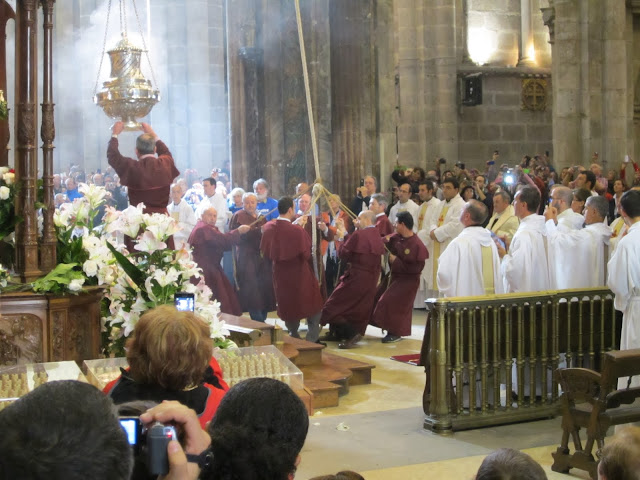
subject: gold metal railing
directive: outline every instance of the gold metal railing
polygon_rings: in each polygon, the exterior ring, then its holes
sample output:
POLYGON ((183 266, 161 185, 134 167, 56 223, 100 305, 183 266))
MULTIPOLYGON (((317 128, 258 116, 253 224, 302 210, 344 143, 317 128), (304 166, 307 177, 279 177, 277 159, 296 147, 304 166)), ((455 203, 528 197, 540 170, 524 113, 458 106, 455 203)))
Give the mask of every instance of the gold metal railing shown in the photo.
POLYGON ((621 318, 613 308, 613 293, 604 287, 582 290, 568 290, 470 297, 443 298, 427 302, 428 318, 422 348, 422 356, 426 374, 426 383, 423 402, 425 416, 424 427, 439 433, 555 416, 559 410, 559 389, 552 373, 560 366, 600 368, 606 351, 616 349, 619 345, 621 318))

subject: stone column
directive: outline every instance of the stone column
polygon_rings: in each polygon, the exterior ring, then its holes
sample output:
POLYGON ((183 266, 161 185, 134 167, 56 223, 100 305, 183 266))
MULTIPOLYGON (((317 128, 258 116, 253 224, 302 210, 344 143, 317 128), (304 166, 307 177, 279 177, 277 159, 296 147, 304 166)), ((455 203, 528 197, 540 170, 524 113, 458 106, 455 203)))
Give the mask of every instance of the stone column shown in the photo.
POLYGON ((521 14, 520 50, 519 55, 518 66, 530 66, 535 65, 535 59, 532 55, 534 43, 533 40, 532 12, 531 11, 531 0, 521 0, 520 6, 521 14))
POLYGON ((262 62, 263 53, 262 49, 252 46, 247 46, 239 49, 238 54, 242 61, 244 84, 244 126, 246 142, 245 146, 246 174, 245 184, 248 185, 254 180, 265 176, 263 159, 265 147, 264 142, 264 126, 263 117, 264 105, 262 62))
POLYGON ((555 16, 554 28, 555 34, 552 46, 553 130, 553 157, 556 168, 572 164, 584 157, 581 124, 582 120, 581 109, 581 80, 580 19, 581 0, 554 0, 555 16))
POLYGON ((433 71, 435 78, 434 83, 437 101, 433 104, 433 117, 432 130, 435 140, 432 154, 442 156, 453 162, 458 161, 458 91, 457 68, 456 17, 456 5, 455 0, 439 1, 436 6, 431 8, 433 12, 432 19, 433 23, 432 28, 436 38, 435 46, 432 53, 433 71))
POLYGON ((36 138, 37 116, 36 112, 37 96, 37 19, 36 0, 18 0, 16 6, 16 137, 16 179, 22 183, 15 206, 17 214, 23 217, 23 222, 16 227, 16 272, 20 275, 23 282, 31 282, 42 274, 38 268, 37 219, 35 206, 36 200, 37 155, 36 138))
POLYGON ((42 272, 46 274, 56 266, 56 245, 57 241, 53 218, 55 208, 54 199, 53 174, 53 141, 55 136, 53 92, 53 9, 55 0, 41 0, 44 20, 43 29, 43 93, 41 133, 43 158, 44 209, 43 236, 40 263, 42 272))
POLYGON ((602 57, 602 126, 601 130, 602 148, 600 159, 606 163, 607 168, 617 169, 627 153, 634 154, 629 151, 633 146, 628 145, 628 130, 632 128, 632 118, 629 114, 627 93, 629 89, 633 90, 633 85, 627 85, 627 45, 625 37, 626 31, 626 7, 624 2, 618 2, 614 0, 605 0, 598 5, 601 10, 602 24, 601 28, 602 36, 602 45, 601 49, 602 57))

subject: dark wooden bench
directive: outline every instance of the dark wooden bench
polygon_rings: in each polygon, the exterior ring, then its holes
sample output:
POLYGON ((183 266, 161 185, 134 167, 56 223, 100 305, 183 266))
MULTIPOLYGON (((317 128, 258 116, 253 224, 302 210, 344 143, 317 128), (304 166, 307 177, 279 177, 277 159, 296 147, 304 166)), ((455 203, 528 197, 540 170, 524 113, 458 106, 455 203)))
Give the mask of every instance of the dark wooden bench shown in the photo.
POLYGON ((608 430, 612 426, 640 421, 640 403, 635 401, 640 397, 640 387, 630 387, 618 389, 618 379, 640 374, 640 349, 619 351, 609 351, 605 355, 602 373, 583 368, 566 368, 555 371, 563 393, 561 397, 563 431, 561 444, 553 455, 554 461, 551 470, 567 474, 572 467, 587 471, 593 480, 597 480, 597 468, 599 452, 604 447, 604 440, 608 430), (585 429, 586 442, 583 446, 580 436, 580 429, 585 429), (573 441, 575 451, 570 454, 569 443, 570 437, 573 441), (594 443, 597 448, 594 458, 594 443))

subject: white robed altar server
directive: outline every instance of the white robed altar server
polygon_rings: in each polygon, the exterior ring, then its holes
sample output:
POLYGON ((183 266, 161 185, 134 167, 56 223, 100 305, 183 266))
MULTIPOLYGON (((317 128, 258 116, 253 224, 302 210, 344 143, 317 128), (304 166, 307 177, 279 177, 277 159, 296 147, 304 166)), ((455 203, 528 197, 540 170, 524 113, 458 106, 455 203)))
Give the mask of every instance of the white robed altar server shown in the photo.
POLYGON ((437 296, 437 282, 436 278, 438 266, 438 259, 453 239, 461 233, 464 227, 460 221, 460 215, 465 204, 464 200, 459 196, 459 184, 457 180, 452 178, 447 178, 443 181, 442 186, 444 201, 437 205, 430 218, 429 235, 431 242, 431 248, 428 247, 431 265, 430 271, 424 272, 423 270, 423 275, 430 275, 430 284, 426 284, 429 288, 434 290, 434 296, 437 296))
POLYGON ((395 225, 398 213, 406 211, 410 213, 414 221, 414 226, 413 231, 417 233, 418 215, 419 205, 414 202, 411 198, 412 192, 411 184, 405 183, 398 186, 398 202, 391 207, 388 218, 391 223, 395 225))
MULTIPOLYGON (((614 305, 616 309, 623 312, 623 317, 620 350, 640 348, 640 190, 629 190, 623 194, 620 203, 621 215, 630 226, 628 232, 619 242, 615 253, 608 264, 608 279, 607 284, 615 295, 614 305)), ((618 382, 618 388, 626 388, 627 378, 621 378, 618 382)), ((635 376, 632 381, 632 386, 640 386, 640 376, 635 376)))
POLYGON ((573 197, 572 190, 564 186, 554 187, 551 196, 551 205, 547 207, 545 211, 547 238, 547 253, 548 259, 550 288, 559 289, 579 288, 580 282, 573 269, 579 261, 578 253, 575 247, 568 246, 576 238, 566 234, 581 230, 585 221, 584 216, 575 212, 571 208, 573 197))
POLYGON ((500 245, 497 250, 502 258, 501 268, 504 284, 504 291, 508 293, 519 292, 542 291, 549 289, 549 271, 547 263, 545 217, 536 214, 540 201, 540 194, 534 187, 526 186, 516 193, 514 201, 514 207, 516 214, 520 220, 520 224, 508 248, 508 254, 500 245))
POLYGON ((488 216, 488 209, 484 204, 476 200, 470 200, 464 207, 459 220, 465 227, 461 233, 453 239, 441 255, 437 275, 437 283, 440 294, 445 297, 466 296, 477 296, 504 293, 502 278, 500 270, 500 259, 496 245, 489 230, 481 226, 488 216))
MULTIPOLYGON (((606 285, 606 264, 610 258, 608 252, 612 231, 606 224, 606 218, 609 207, 608 201, 602 196, 592 196, 587 199, 585 219, 586 227, 579 230, 558 230, 549 235, 549 248, 554 248, 556 261, 562 264, 562 269, 555 265, 556 279, 560 279, 563 283, 556 288, 585 288, 602 286, 606 285)), ((549 215, 553 217, 553 211, 549 215)))
POLYGON ((189 246, 187 241, 197 221, 193 210, 189 204, 182 198, 183 193, 180 185, 174 183, 171 187, 170 197, 171 195, 171 201, 167 207, 168 214, 178 223, 180 230, 173 234, 175 248, 178 250, 189 246))
POLYGON ((414 308, 425 308, 425 299, 436 296, 433 290, 433 276, 432 272, 433 266, 433 241, 429 236, 432 217, 434 213, 441 201, 435 195, 435 186, 431 181, 427 180, 419 185, 419 195, 422 202, 418 211, 418 237, 425 245, 429 253, 429 257, 425 262, 425 266, 421 274, 420 283, 414 302, 414 308))

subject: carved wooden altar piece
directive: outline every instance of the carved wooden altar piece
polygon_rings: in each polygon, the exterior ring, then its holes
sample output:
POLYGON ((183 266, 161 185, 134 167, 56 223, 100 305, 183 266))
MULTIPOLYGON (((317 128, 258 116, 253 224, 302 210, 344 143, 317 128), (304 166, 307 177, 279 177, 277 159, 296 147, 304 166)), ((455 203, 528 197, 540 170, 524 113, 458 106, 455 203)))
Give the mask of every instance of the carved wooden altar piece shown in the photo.
POLYGON ((7 293, 0 295, 0 365, 8 365, 73 360, 80 363, 86 359, 100 358, 101 344, 100 305, 102 290, 96 286, 90 292, 79 295, 56 296, 50 295, 39 295, 31 293, 7 293))
MULTIPOLYGON (((16 92, 6 92, 15 99, 15 130, 16 148, 14 162, 17 182, 20 186, 15 208, 24 221, 15 229, 16 261, 15 270, 23 282, 30 282, 52 270, 56 264, 56 237, 53 219, 53 143, 55 135, 53 93, 53 12, 55 0, 17 0, 15 13, 6 0, 0 0, 0 23, 2 38, 7 20, 15 18, 15 78, 16 92), (38 156, 36 132, 38 127, 37 107, 38 103, 38 7, 43 9, 42 78, 42 120, 40 128, 44 193, 44 224, 42 237, 38 238, 37 212, 35 204, 37 199, 38 156)), ((78 295, 57 296, 28 293, 6 293, 0 295, 0 365, 7 365, 70 360, 81 361, 100 357, 101 344, 100 309, 102 290, 96 287, 89 292, 78 295)), ((4 43, 0 43, 0 87, 6 86, 6 59, 4 43)), ((8 124, 3 121, 0 125, 0 150, 6 150, 8 139, 8 124)))

